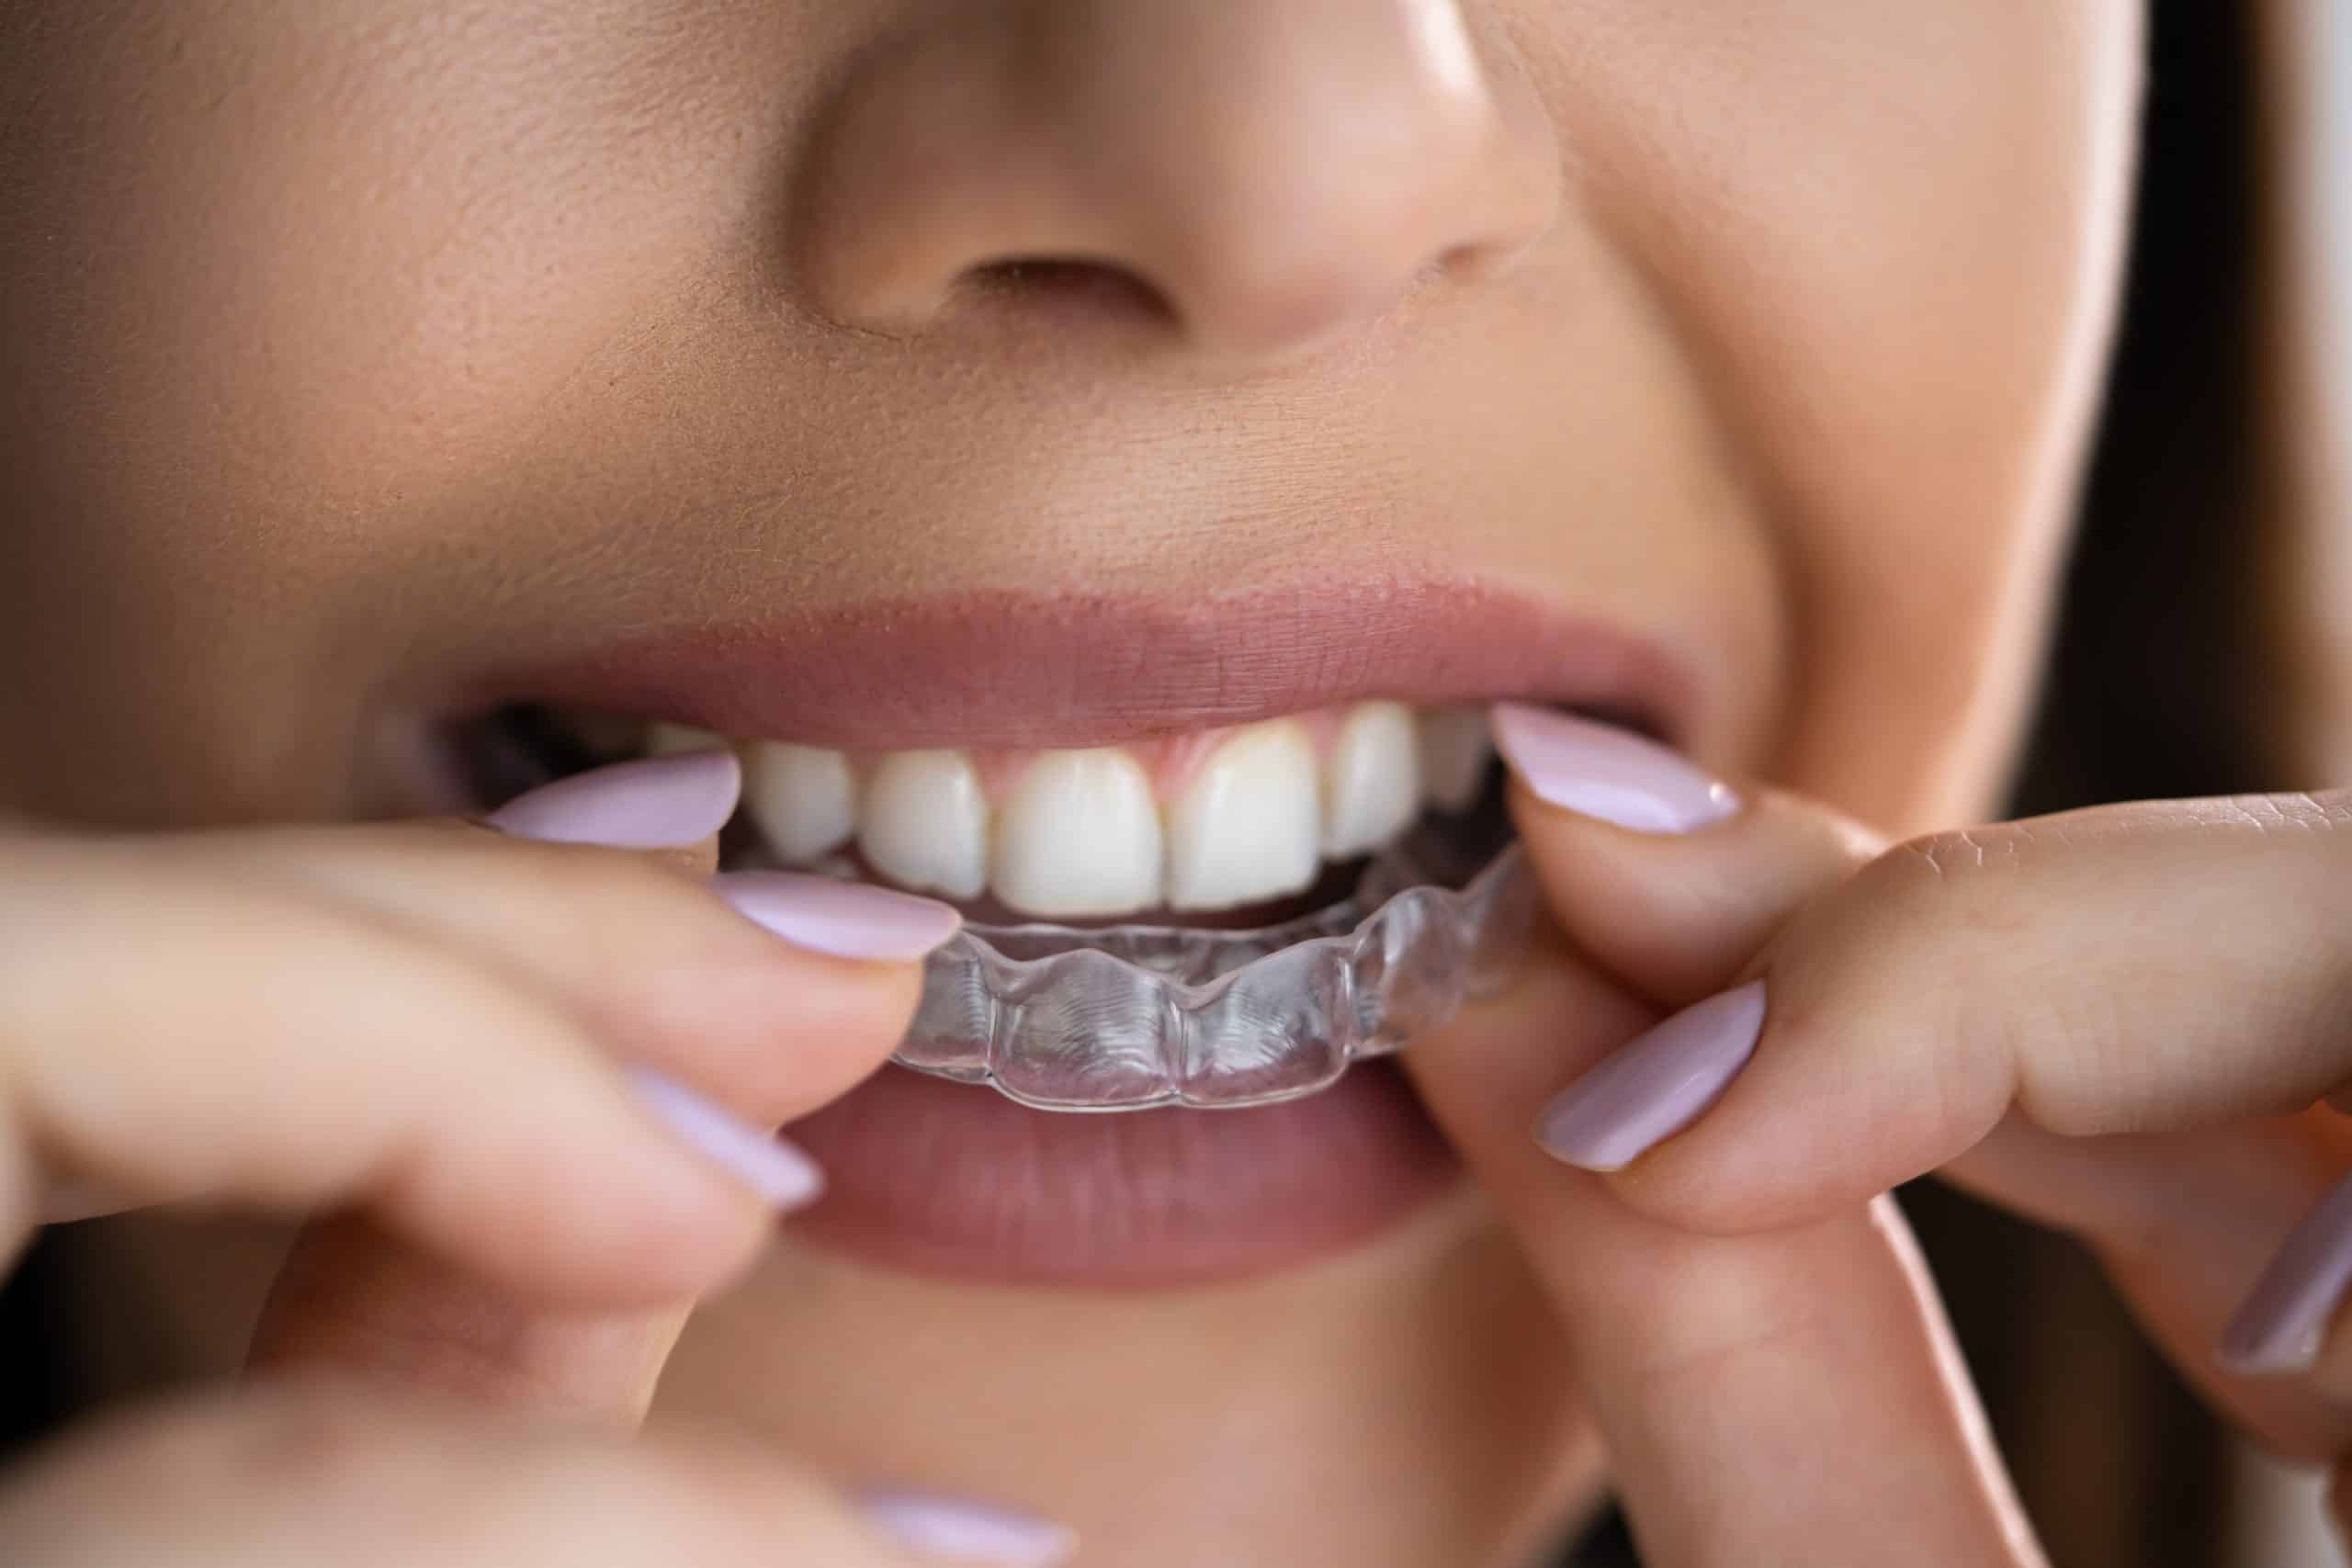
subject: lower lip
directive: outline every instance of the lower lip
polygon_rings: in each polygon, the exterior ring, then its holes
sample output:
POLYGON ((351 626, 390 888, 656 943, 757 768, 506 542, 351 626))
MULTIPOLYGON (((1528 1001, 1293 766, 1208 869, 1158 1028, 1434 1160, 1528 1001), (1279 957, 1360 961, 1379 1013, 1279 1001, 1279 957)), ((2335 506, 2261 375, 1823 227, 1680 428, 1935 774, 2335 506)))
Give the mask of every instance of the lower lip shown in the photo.
POLYGON ((901 1271, 1008 1284, 1151 1290, 1217 1283, 1280 1270, 1371 1239, 1454 1185, 1458 1166, 1399 1071, 1379 1061, 1353 1069, 1331 1089, 1298 1101, 1240 1111, 1170 1110, 1095 1115, 1036 1112, 990 1091, 891 1067, 787 1131, 827 1171, 826 1197, 791 1221, 793 1234, 901 1271))

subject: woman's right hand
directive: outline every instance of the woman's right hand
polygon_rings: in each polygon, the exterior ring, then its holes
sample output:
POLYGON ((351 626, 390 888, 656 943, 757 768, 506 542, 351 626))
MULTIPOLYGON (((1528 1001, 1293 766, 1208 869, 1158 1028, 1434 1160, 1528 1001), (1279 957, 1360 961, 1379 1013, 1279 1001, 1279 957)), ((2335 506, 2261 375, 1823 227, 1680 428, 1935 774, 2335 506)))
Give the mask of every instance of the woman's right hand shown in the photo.
POLYGON ((0 1558, 11 1562, 908 1562, 902 1540, 921 1537, 950 1561, 1053 1562, 1065 1543, 1012 1519, 906 1499, 861 1511, 779 1456, 715 1440, 628 1438, 690 1304, 750 1265, 775 1213, 816 1195, 815 1169, 765 1130, 826 1101, 881 1064, 902 1033, 920 990, 920 960, 956 929, 946 906, 855 885, 765 873, 710 879, 716 837, 741 784, 732 758, 712 753, 606 769, 537 792, 485 822, 444 822, 97 838, 16 829, 0 835, 0 1247, 13 1259, 37 1224, 139 1205, 182 1203, 317 1214, 275 1287, 243 1389, 78 1433, 0 1482, 0 1558))

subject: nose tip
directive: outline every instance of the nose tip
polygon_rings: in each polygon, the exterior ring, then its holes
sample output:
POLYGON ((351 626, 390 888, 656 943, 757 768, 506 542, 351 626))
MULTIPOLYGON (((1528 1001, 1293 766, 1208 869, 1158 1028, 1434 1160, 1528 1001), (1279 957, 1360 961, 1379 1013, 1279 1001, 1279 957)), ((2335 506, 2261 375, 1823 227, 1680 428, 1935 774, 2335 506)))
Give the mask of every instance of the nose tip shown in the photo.
POLYGON ((802 282, 818 311, 847 325, 899 334, 927 333, 972 302, 1034 312, 1077 299, 1219 358, 1267 358, 1322 342, 1377 317, 1417 285, 1481 278, 1534 243, 1557 214, 1558 152, 1548 117, 1499 47, 1480 48, 1454 0, 1035 0, 1024 6, 989 8, 869 54, 840 92, 810 147, 796 244, 802 282))

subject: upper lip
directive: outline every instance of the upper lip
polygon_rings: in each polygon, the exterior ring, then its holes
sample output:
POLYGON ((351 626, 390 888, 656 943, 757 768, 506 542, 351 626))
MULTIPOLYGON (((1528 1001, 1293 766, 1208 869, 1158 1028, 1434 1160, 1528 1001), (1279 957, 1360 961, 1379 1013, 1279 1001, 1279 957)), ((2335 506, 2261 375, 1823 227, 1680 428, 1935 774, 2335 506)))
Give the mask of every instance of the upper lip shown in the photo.
POLYGON ((1566 615, 1527 595, 1476 580, 1337 580, 1190 604, 1136 598, 975 592, 788 613, 763 623, 646 632, 501 674, 476 696, 483 701, 535 700, 695 725, 721 733, 855 750, 929 747, 1071 747, 1108 745, 1252 721, 1373 696, 1426 705, 1512 698, 1600 709, 1671 741, 1692 732, 1698 692, 1688 662, 1661 644, 1622 627, 1566 615))

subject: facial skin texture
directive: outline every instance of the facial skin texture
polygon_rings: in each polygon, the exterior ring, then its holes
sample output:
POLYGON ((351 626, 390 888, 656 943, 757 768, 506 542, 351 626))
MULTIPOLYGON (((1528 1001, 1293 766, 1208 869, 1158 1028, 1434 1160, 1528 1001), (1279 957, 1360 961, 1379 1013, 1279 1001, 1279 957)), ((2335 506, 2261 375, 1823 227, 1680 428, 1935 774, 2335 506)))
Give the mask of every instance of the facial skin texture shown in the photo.
MULTIPOLYGON (((1235 584, 1467 570, 1660 641, 1696 676, 1682 743, 1718 766, 1769 774, 1897 832, 1981 815, 1994 801, 2031 681, 2113 302, 2136 101, 2139 15, 2126 0, 1990 6, 1972 0, 7 0, 0 5, 0 802, 58 818, 130 825, 339 816, 389 807, 388 735, 504 671, 601 647, 618 632, 827 615, 927 593, 1215 595, 1235 584), (1102 265, 1004 280, 989 264, 1076 255, 1102 265)), ((891 1279, 793 1248, 688 1335, 669 1407, 727 1406, 830 1464, 1012 1497, 1071 1518, 1110 1563, 1488 1562, 1523 1546, 1590 1468, 1530 1288, 1467 1199, 1345 1258, 1225 1292, 1100 1302, 891 1279)))

